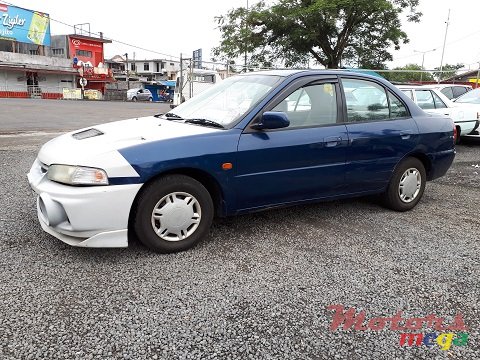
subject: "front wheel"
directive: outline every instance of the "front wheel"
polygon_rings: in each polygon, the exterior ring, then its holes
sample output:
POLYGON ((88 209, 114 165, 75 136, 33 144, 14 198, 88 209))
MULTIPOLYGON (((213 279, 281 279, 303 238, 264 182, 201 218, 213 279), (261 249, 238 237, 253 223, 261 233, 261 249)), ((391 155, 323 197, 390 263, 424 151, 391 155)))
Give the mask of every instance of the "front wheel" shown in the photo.
POLYGON ((137 102, 137 97, 133 97, 132 100, 133 102, 137 102))
POLYGON ((426 183, 426 173, 425 168, 422 162, 416 158, 407 158, 400 163, 396 168, 391 179, 387 189, 383 196, 385 205, 390 208, 397 211, 407 211, 415 207, 423 195, 426 183))
POLYGON ((151 102, 153 101, 153 98, 151 97, 149 97, 148 101, 151 102))
POLYGON ((162 253, 171 253, 186 250, 194 246, 203 238, 207 236, 213 219, 214 212, 213 201, 207 189, 199 182, 192 178, 182 175, 168 175, 152 182, 143 189, 138 199, 134 217, 134 230, 138 238, 144 245, 153 250, 162 253))

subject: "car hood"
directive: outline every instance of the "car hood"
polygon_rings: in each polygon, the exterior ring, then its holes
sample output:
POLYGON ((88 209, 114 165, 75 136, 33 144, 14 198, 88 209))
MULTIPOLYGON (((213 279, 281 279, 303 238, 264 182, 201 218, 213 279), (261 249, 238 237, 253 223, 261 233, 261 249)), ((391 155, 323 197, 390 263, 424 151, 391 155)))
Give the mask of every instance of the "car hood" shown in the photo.
POLYGON ((132 169, 126 172, 125 167, 131 167, 117 150, 127 147, 150 142, 184 137, 221 131, 223 130, 174 121, 163 120, 153 117, 145 117, 102 124, 67 133, 51 140, 43 145, 38 155, 38 160, 45 165, 60 164, 96 167, 106 170, 109 176, 137 176, 132 169), (100 134, 78 140, 78 134, 91 129, 100 134))

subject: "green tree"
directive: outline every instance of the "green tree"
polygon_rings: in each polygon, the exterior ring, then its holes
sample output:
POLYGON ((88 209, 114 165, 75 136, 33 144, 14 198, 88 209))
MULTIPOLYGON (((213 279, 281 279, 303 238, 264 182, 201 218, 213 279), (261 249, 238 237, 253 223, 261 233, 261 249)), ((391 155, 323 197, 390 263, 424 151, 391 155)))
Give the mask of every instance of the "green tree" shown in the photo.
POLYGON ((440 72, 440 67, 433 69, 438 71, 433 72, 434 77, 437 79, 447 79, 452 77, 456 75, 459 69, 463 68, 465 64, 459 63, 455 64, 457 65, 449 64, 445 64, 442 69, 443 73, 440 72))
POLYGON ((397 67, 392 70, 399 70, 396 72, 386 72, 381 74, 387 79, 392 82, 400 82, 421 81, 434 81, 432 74, 428 72, 424 72, 422 74, 421 70, 425 70, 419 65, 415 64, 408 64, 402 67, 397 67), (412 71, 406 71, 410 69, 412 71))
POLYGON ((279 59, 287 66, 303 66, 312 57, 319 63, 328 68, 337 68, 343 65, 382 67, 386 61, 392 60, 390 48, 399 49, 401 43, 408 43, 407 34, 401 30, 400 14, 407 9, 407 21, 418 21, 421 15, 416 9, 420 0, 278 0, 272 5, 262 1, 247 9, 242 7, 231 10, 227 14, 216 18, 221 35, 221 42, 212 52, 214 57, 222 60, 239 58, 248 53, 250 62, 265 65, 278 63, 279 59))

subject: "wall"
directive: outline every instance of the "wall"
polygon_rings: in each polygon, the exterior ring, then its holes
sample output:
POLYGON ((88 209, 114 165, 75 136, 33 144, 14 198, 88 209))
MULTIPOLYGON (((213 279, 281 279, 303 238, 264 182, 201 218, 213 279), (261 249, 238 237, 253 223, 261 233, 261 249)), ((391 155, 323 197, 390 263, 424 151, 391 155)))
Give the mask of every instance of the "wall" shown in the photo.
POLYGON ((34 65, 44 66, 50 69, 55 70, 73 70, 71 60, 62 58, 44 56, 36 55, 30 55, 17 53, 5 52, 0 52, 0 62, 4 62, 17 64, 34 65))

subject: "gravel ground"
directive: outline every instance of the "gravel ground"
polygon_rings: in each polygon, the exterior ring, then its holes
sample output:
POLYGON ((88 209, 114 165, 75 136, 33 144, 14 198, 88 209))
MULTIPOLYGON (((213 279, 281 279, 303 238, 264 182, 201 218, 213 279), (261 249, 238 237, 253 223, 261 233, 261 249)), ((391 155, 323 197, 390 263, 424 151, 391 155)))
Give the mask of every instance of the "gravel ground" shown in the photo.
POLYGON ((397 213, 384 209, 371 199, 350 200, 278 210, 216 221, 210 236, 194 249, 180 254, 162 255, 149 252, 137 243, 126 249, 81 249, 69 247, 42 231, 36 218, 34 199, 25 176, 37 152, 32 148, 0 151, 0 182, 4 188, 0 203, 0 335, 0 358, 5 359, 296 359, 480 359, 480 260, 479 225, 480 177, 480 149, 478 145, 460 146, 454 165, 445 178, 428 184, 423 201, 410 213, 397 213), (451 319, 457 312, 463 314, 470 338, 466 347, 452 346, 447 352, 435 347, 399 347, 399 331, 329 331, 333 313, 326 308, 334 303, 365 310, 368 318, 393 315, 402 309, 404 318, 435 314, 451 319))

